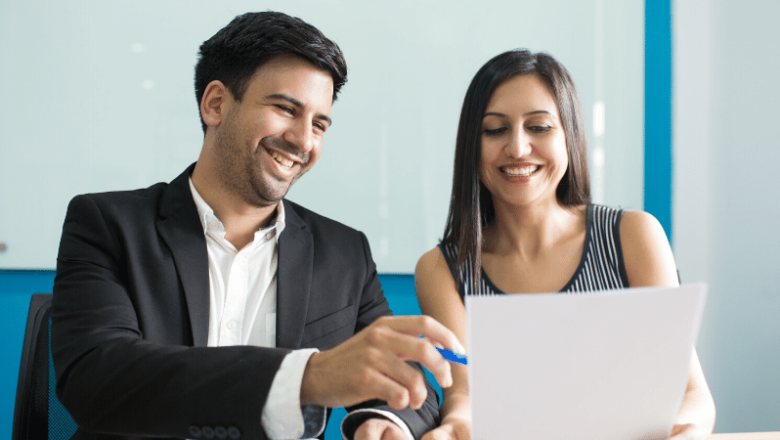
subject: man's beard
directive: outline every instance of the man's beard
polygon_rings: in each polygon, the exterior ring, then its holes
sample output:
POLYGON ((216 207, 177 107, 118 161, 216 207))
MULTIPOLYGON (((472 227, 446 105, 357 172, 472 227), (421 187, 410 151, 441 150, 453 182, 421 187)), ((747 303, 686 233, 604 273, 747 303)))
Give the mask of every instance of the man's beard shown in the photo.
POLYGON ((298 159, 303 163, 299 165, 303 170, 310 160, 309 155, 303 153, 294 145, 281 139, 271 136, 267 136, 261 139, 258 145, 252 146, 246 144, 242 145, 229 121, 217 138, 218 163, 218 171, 224 188, 240 197, 243 201, 252 206, 265 207, 278 203, 287 193, 292 185, 303 173, 300 173, 289 180, 280 178, 266 168, 274 165, 266 162, 275 160, 271 157, 262 157, 268 154, 265 145, 298 159))
MULTIPOLYGON (((247 169, 250 180, 250 184, 254 193, 263 206, 275 204, 285 196, 293 184, 304 172, 304 170, 310 159, 309 155, 303 153, 294 145, 288 142, 273 136, 266 136, 260 140, 259 144, 254 152, 254 160, 248 162, 247 169), (277 150, 285 153, 298 159, 302 163, 293 165, 300 167, 300 172, 289 180, 278 177, 269 172, 264 172, 262 155, 269 153, 265 150, 266 145, 272 150, 277 150)), ((269 161, 276 161, 271 156, 269 161)))

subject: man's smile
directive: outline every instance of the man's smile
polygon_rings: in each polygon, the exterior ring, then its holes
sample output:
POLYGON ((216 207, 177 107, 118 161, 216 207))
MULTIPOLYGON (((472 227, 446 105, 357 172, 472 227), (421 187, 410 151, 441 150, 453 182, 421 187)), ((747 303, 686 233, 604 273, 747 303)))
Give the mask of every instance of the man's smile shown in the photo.
POLYGON ((266 150, 274 160, 275 160, 281 165, 289 169, 296 163, 292 160, 283 156, 277 151, 266 148, 266 150))

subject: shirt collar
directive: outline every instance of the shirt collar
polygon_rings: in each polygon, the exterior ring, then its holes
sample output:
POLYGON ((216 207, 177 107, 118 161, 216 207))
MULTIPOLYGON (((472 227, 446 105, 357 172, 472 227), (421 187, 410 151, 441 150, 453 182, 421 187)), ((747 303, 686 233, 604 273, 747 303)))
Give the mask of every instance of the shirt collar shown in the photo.
MULTIPOLYGON (((224 227, 221 222, 216 216, 211 208, 200 195, 196 189, 190 176, 188 180, 192 195, 198 212, 198 216, 203 229, 204 235, 208 233, 209 229, 213 228, 224 232, 224 227)), ((271 220, 270 225, 256 231, 255 236, 257 238, 259 234, 266 234, 275 230, 275 239, 277 243, 280 236, 285 227, 285 217, 284 204, 280 201, 277 205, 275 220, 271 220)))

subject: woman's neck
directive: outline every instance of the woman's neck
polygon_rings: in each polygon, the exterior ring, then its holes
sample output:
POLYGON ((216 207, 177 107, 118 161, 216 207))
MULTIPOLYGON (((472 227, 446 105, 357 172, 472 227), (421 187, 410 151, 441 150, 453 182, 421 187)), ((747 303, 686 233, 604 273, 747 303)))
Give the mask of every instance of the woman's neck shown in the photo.
POLYGON ((586 210, 581 207, 569 207, 560 205, 556 199, 550 203, 518 207, 518 206, 495 205, 496 216, 495 223, 485 231, 484 236, 483 252, 503 255, 514 254, 524 260, 532 260, 545 251, 554 248, 563 241, 567 241, 573 234, 577 234, 583 229, 586 210))

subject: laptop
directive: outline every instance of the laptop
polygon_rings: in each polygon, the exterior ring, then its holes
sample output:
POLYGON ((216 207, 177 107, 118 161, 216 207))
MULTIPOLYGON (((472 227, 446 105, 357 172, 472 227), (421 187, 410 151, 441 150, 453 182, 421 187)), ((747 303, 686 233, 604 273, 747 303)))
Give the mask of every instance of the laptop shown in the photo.
POLYGON ((662 439, 669 436, 686 388, 692 351, 698 334, 706 292, 706 284, 698 283, 672 288, 640 288, 581 294, 532 294, 466 297, 469 350, 468 370, 472 412, 472 439, 477 440, 522 439, 635 440, 662 439))

